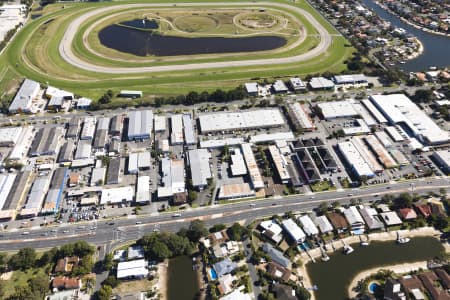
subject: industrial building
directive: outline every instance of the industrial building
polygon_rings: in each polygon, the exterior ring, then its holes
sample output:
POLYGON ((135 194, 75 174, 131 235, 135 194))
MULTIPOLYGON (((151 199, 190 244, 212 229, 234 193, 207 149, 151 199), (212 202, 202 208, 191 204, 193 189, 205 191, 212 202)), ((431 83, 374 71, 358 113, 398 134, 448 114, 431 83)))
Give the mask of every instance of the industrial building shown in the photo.
POLYGON ((242 144, 241 143, 241 148, 246 164, 249 174, 252 185, 254 189, 259 189, 264 187, 264 182, 254 156, 253 151, 250 144, 246 143, 242 144))
POLYGON ((92 140, 94 137, 96 121, 97 121, 95 117, 88 117, 84 118, 83 126, 80 137, 81 140, 92 140))
POLYGON ((385 127, 385 129, 386 132, 394 142, 403 142, 407 137, 400 133, 397 127, 393 126, 389 126, 385 127))
POLYGON ((191 116, 188 114, 184 114, 183 117, 183 126, 185 142, 186 145, 196 145, 197 143, 197 141, 195 137, 195 132, 191 116))
POLYGON ((302 226, 304 231, 307 236, 312 237, 310 236, 315 236, 319 234, 319 230, 318 229, 311 218, 307 215, 303 215, 298 218, 298 220, 302 226))
POLYGON ((215 139, 211 139, 200 141, 200 148, 203 148, 212 149, 224 147, 225 145, 232 146, 236 146, 241 144, 244 143, 244 139, 242 137, 239 137, 235 138, 231 138, 215 139))
POLYGON ((9 154, 8 159, 12 161, 16 161, 20 162, 23 161, 30 147, 34 137, 34 128, 31 126, 21 128, 23 129, 21 133, 17 142, 9 154))
POLYGON ((101 193, 100 204, 104 205, 107 204, 115 204, 132 202, 134 193, 133 188, 130 186, 124 186, 126 187, 122 187, 112 188, 102 189, 101 193))
POLYGON ((275 93, 287 93, 288 91, 288 89, 284 82, 281 80, 277 80, 273 83, 272 87, 272 91, 275 93))
POLYGON ((78 143, 76 151, 74 157, 75 160, 87 159, 91 157, 92 149, 91 141, 85 140, 80 140, 78 143))
POLYGON ((181 145, 184 143, 183 132, 183 115, 179 114, 175 114, 177 115, 172 115, 170 119, 171 121, 171 132, 170 139, 171 145, 181 145))
POLYGON ((155 115, 154 118, 154 130, 156 133, 160 132, 164 132, 166 129, 166 117, 164 116, 159 115, 155 115))
POLYGON ((37 97, 40 90, 40 86, 38 82, 32 81, 34 80, 25 79, 22 84, 9 107, 9 113, 13 114, 16 113, 33 113, 32 108, 32 103, 37 97))
POLYGON ((115 137, 120 137, 122 133, 123 123, 123 119, 124 119, 122 115, 117 115, 113 117, 112 116, 111 121, 109 131, 112 136, 115 137))
POLYGON ((315 126, 312 120, 306 111, 306 110, 300 103, 296 102, 288 104, 287 109, 288 114, 290 118, 291 122, 297 131, 298 130, 311 131, 315 129, 315 126))
POLYGON ((346 100, 344 101, 327 101, 316 104, 320 111, 320 113, 324 119, 329 120, 339 118, 348 118, 353 117, 358 115, 358 113, 353 107, 352 103, 346 100))
POLYGON ((137 178, 136 191, 136 195, 135 199, 136 203, 142 204, 149 203, 151 199, 150 188, 150 177, 148 176, 140 176, 137 178))
POLYGON ((161 160, 161 176, 162 186, 158 186, 158 198, 168 198, 172 197, 176 194, 185 192, 185 176, 184 161, 181 159, 174 160, 166 157, 161 160))
POLYGON ((230 200, 234 199, 251 198, 256 196, 255 192, 250 186, 248 183, 236 183, 234 184, 225 184, 221 186, 219 191, 218 198, 220 200, 230 200))
POLYGON ((82 97, 77 100, 76 107, 78 109, 88 109, 90 106, 92 102, 92 100, 91 99, 82 97))
POLYGON ((330 90, 334 89, 334 85, 333 81, 323 77, 314 77, 309 81, 309 85, 311 89, 316 90, 330 90))
POLYGON ((437 165, 446 175, 450 175, 450 151, 446 150, 439 150, 441 151, 436 151, 432 154, 432 158, 433 158, 437 165))
POLYGON ((110 161, 107 169, 106 184, 116 184, 120 183, 121 180, 120 175, 120 165, 121 163, 120 158, 110 159, 110 161))
POLYGON ((42 176, 44 177, 39 177, 34 181, 28 196, 28 198, 24 208, 21 210, 20 215, 23 217, 36 217, 39 213, 41 209, 43 202, 48 191, 50 180, 48 176, 42 176))
POLYGON ((364 232, 365 224, 364 220, 363 219, 356 206, 351 206, 349 207, 343 211, 344 215, 345 218, 350 226, 352 231, 356 234, 360 234, 364 232))
POLYGON ((157 149, 163 153, 164 154, 169 153, 170 149, 169 143, 168 139, 159 139, 158 142, 157 149))
POLYGON ((121 90, 119 94, 118 93, 118 97, 129 98, 135 99, 136 98, 141 98, 143 95, 142 91, 126 90, 121 90))
MULTIPOLYGON (((15 174, 14 173, 15 178, 6 198, 3 202, 1 207, 0 214, 0 220, 3 221, 14 219, 19 208, 19 206, 23 201, 28 191, 27 187, 31 172, 29 171, 25 171, 15 174)), ((2 192, 3 194, 3 189, 6 193, 7 187, 6 182, 3 182, 2 192)))
POLYGON ((22 127, 2 127, 4 128, 0 128, 0 147, 11 147, 15 146, 18 141, 23 129, 22 127))
POLYGON ((73 154, 75 147, 75 142, 72 140, 70 139, 66 141, 61 148, 57 161, 59 163, 67 163, 71 162, 73 158, 73 154))
POLYGON ((353 137, 351 140, 353 144, 357 149, 362 157, 372 170, 376 173, 380 173, 384 171, 383 167, 382 167, 378 161, 372 153, 368 148, 362 139, 362 137, 353 137))
POLYGON ((235 148, 231 150, 229 150, 233 152, 230 157, 231 157, 231 162, 230 167, 232 176, 242 176, 247 174, 247 168, 241 151, 239 148, 235 148))
POLYGON ((210 167, 210 163, 211 155, 207 149, 197 149, 193 150, 189 150, 187 154, 189 162, 191 173, 192 186, 197 189, 202 190, 208 185, 208 179, 212 178, 212 175, 210 167))
POLYGON ((255 144, 272 142, 281 141, 291 141, 295 140, 295 136, 290 130, 289 131, 285 132, 263 133, 255 135, 251 135, 250 138, 250 143, 255 144))
POLYGON ((69 120, 66 134, 66 138, 69 138, 76 139, 78 136, 80 128, 80 118, 76 117, 73 117, 69 120))
POLYGON ((283 184, 285 184, 289 183, 290 179, 290 175, 287 169, 287 161, 283 154, 280 151, 277 146, 271 144, 268 148, 272 161, 273 164, 280 180, 283 184))
POLYGON ((377 131, 373 133, 378 139, 382 145, 386 148, 389 148, 393 146, 392 140, 389 137, 384 131, 377 131))
POLYGON ((365 176, 370 178, 376 175, 375 174, 359 152, 352 142, 342 142, 338 144, 338 148, 344 158, 345 161, 350 167, 356 176, 360 177, 365 176))
POLYGON ((119 140, 114 139, 112 140, 111 140, 108 146, 108 155, 111 156, 115 156, 119 154, 120 152, 121 147, 120 146, 121 144, 119 140))
POLYGON ((365 107, 368 110, 378 123, 382 124, 386 124, 388 122, 387 120, 379 110, 374 106, 370 100, 366 99, 365 99, 361 101, 362 103, 365 107))
POLYGON ((136 174, 141 170, 146 170, 150 168, 151 164, 151 159, 150 152, 146 151, 142 152, 138 153, 134 152, 129 154, 128 163, 128 173, 132 174, 136 174))
POLYGON ((260 110, 255 110, 240 112, 225 112, 209 114, 204 114, 199 116, 200 131, 203 133, 223 131, 242 130, 276 127, 286 124, 279 109, 258 109, 260 110))
POLYGON ((98 119, 96 131, 95 132, 94 141, 93 145, 94 149, 104 149, 106 146, 106 142, 108 137, 108 133, 110 122, 110 118, 104 117, 98 119))
POLYGON ((16 175, 17 174, 0 174, 0 209, 3 209, 4 206, 15 181, 16 175))
POLYGON ((403 166, 407 165, 411 164, 410 163, 403 153, 397 149, 390 149, 389 152, 394 159, 398 164, 403 166))
POLYGON ((369 147, 375 154, 375 155, 385 168, 389 169, 390 168, 394 168, 398 166, 396 162, 389 153, 378 140, 375 136, 371 135, 369 135, 364 137, 365 140, 369 147))
POLYGON ((372 115, 372 114, 368 112, 368 111, 361 103, 361 102, 353 100, 350 100, 353 108, 357 113, 364 121, 368 126, 374 126, 378 124, 378 123, 372 115))
POLYGON ((354 119, 353 122, 352 127, 345 127, 342 129, 345 135, 348 136, 352 136, 366 134, 370 133, 370 130, 367 124, 364 120, 365 119, 354 119))
POLYGON ((368 82, 367 77, 363 74, 348 74, 344 75, 334 75, 333 80, 336 85, 351 86, 356 86, 360 87, 367 86, 368 82))
POLYGON ((92 168, 92 171, 90 181, 90 186, 101 185, 105 184, 106 168, 102 167, 100 168, 92 168))
POLYGON ((382 112, 392 125, 397 124, 401 125, 422 143, 429 145, 436 145, 446 143, 450 141, 450 136, 448 132, 443 130, 422 110, 406 96, 403 94, 393 94, 389 95, 374 95, 370 96, 370 99, 375 106, 382 112))
POLYGON ((59 127, 45 127, 40 129, 35 136, 28 155, 32 156, 55 155, 57 150, 59 146, 60 139, 63 135, 62 129, 59 127))
POLYGON ((59 209, 60 203, 64 196, 64 190, 67 179, 68 169, 66 168, 57 168, 54 172, 50 183, 49 190, 46 196, 44 205, 41 210, 41 214, 55 214, 59 209))
POLYGON ((291 219, 287 219, 282 221, 282 226, 285 231, 286 231, 293 241, 299 244, 304 242, 306 238, 306 235, 300 227, 291 219))
POLYGON ((258 96, 258 83, 245 83, 244 86, 246 91, 249 96, 258 96))
POLYGON ((298 77, 294 77, 289 79, 289 84, 292 89, 296 92, 301 91, 306 91, 307 88, 305 83, 299 78, 298 77))
POLYGON ((133 111, 129 112, 128 119, 129 120, 128 125, 128 129, 127 136, 128 140, 139 140, 150 139, 153 126, 153 114, 152 110, 144 110, 140 111, 133 111))

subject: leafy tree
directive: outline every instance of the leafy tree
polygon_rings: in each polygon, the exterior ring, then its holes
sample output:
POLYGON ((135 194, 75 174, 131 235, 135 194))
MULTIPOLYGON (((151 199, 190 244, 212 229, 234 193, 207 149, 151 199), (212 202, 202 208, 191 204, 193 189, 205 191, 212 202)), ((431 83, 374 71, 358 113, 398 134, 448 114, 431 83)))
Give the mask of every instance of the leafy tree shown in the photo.
POLYGON ((156 241, 150 249, 150 257, 155 258, 153 259, 161 261, 167 258, 171 257, 172 254, 167 246, 168 245, 166 245, 160 241, 156 241))
POLYGON ((447 217, 441 215, 437 215, 439 216, 433 217, 433 225, 436 229, 441 230, 442 230, 448 227, 449 223, 449 221, 447 217))
POLYGON ((98 300, 109 300, 111 298, 112 292, 112 287, 108 285, 103 285, 98 292, 97 295, 98 300))
POLYGON ((46 294, 49 290, 49 282, 47 277, 40 276, 36 276, 28 280, 28 284, 33 294, 36 298, 37 299, 44 299, 46 294))
POLYGON ((39 258, 38 262, 38 266, 42 266, 41 267, 53 262, 54 261, 57 254, 58 250, 55 246, 54 248, 44 252, 42 256, 39 258))
POLYGON ((225 229, 226 227, 226 225, 222 224, 216 224, 212 226, 209 230, 209 232, 213 233, 221 231, 225 229))
POLYGON ((411 206, 413 201, 412 196, 408 193, 401 193, 394 201, 394 205, 397 207, 402 208, 406 208, 411 206))
POLYGON ((201 237, 203 237, 207 235, 208 231, 205 226, 203 221, 199 220, 193 220, 190 224, 190 225, 187 232, 187 238, 192 242, 197 243, 201 237))
POLYGON ((21 248, 18 253, 14 254, 9 261, 9 266, 14 270, 19 270, 17 269, 25 270, 30 268, 34 266, 36 261, 36 253, 34 249, 32 248, 21 248))
POLYGON ((112 287, 113 288, 117 287, 118 283, 119 285, 119 280, 113 275, 109 275, 102 283, 102 285, 107 285, 112 287))
POLYGON ((311 297, 311 295, 309 291, 305 288, 304 287, 298 286, 296 290, 296 294, 298 299, 301 300, 309 300, 311 297))
POLYGON ((238 223, 236 222, 229 228, 227 232, 229 237, 233 240, 238 241, 242 240, 244 236, 248 234, 248 232, 247 228, 242 226, 238 223))
POLYGON ((188 196, 188 200, 189 202, 193 202, 193 201, 197 200, 198 196, 196 191, 190 190, 189 189, 188 196))

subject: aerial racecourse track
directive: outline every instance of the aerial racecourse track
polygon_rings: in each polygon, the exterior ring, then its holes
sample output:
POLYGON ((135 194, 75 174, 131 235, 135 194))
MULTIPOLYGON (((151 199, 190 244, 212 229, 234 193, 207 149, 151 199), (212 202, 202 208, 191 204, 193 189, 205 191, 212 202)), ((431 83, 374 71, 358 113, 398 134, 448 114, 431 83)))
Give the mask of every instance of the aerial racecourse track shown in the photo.
POLYGON ((345 62, 355 49, 319 14, 305 1, 294 3, 279 0, 271 2, 177 2, 164 2, 155 0, 155 2, 122 1, 86 3, 73 2, 52 4, 32 11, 31 18, 6 49, 0 57, 0 89, 9 90, 8 84, 25 77, 70 90, 84 96, 95 98, 103 94, 106 89, 131 89, 142 90, 145 95, 176 95, 193 90, 197 91, 232 88, 246 81, 304 75, 328 71, 337 73, 346 69, 345 62))

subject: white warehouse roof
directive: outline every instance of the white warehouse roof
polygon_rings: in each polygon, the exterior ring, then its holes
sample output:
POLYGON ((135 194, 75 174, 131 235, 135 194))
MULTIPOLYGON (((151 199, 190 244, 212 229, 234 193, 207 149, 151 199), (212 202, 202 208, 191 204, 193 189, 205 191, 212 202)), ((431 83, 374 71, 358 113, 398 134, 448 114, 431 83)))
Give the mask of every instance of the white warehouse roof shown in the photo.
POLYGON ((325 119, 330 119, 348 117, 354 116, 358 115, 358 113, 353 107, 351 102, 347 100, 343 101, 331 101, 318 103, 317 105, 320 109, 322 114, 325 119))
POLYGON ((4 128, 0 128, 0 146, 13 146, 17 143, 22 132, 22 127, 2 127, 4 128))
POLYGON ((102 189, 101 193, 101 197, 100 204, 106 204, 110 203, 112 204, 124 202, 131 202, 133 199, 134 192, 132 187, 130 186, 127 186, 123 187, 114 188, 106 189, 102 189))
POLYGON ((315 127, 311 119, 304 109, 300 103, 296 102, 288 105, 288 109, 290 110, 291 114, 295 119, 296 123, 298 123, 299 124, 301 128, 307 129, 311 129, 315 128, 315 127))
POLYGON ((246 143, 247 144, 242 144, 241 147, 246 164, 253 186, 256 189, 264 187, 264 183, 257 164, 250 144, 246 143))
POLYGON ((138 203, 145 202, 150 202, 150 185, 149 187, 150 177, 148 176, 139 176, 137 179, 136 199, 137 204, 138 203))
POLYGON ((166 130, 166 118, 165 116, 155 115, 154 118, 154 128, 155 132, 162 132, 166 130))
POLYGON ((143 277, 147 276, 149 272, 147 268, 147 261, 143 259, 139 259, 141 260, 136 260, 124 262, 119 262, 117 268, 117 277, 118 279, 130 277, 143 277))
POLYGON ((242 112, 233 112, 217 113, 200 115, 199 118, 201 131, 205 132, 224 131, 238 129, 263 128, 279 126, 285 123, 284 119, 279 109, 261 109, 257 110, 254 110, 242 112))
POLYGON ((207 186, 207 180, 212 177, 209 160, 211 157, 211 155, 207 149, 197 149, 193 150, 189 150, 188 153, 189 163, 191 171, 192 186, 196 187, 207 186))
POLYGON ((29 79, 25 79, 16 95, 13 100, 9 108, 9 113, 15 113, 19 111, 26 112, 31 112, 32 101, 36 98, 40 89, 39 83, 29 79))
POLYGON ((374 176, 374 173, 361 155, 355 146, 350 142, 342 142, 338 144, 338 147, 347 162, 352 168, 355 173, 360 177, 362 176, 366 176, 370 177, 374 176))
POLYGON ((153 114, 152 110, 143 110, 141 111, 133 111, 129 112, 129 123, 127 136, 128 140, 141 139, 149 139, 151 135, 151 132, 153 128, 153 114))
POLYGON ((393 94, 389 95, 374 95, 370 96, 371 101, 377 106, 390 121, 393 124, 402 123, 408 127, 418 139, 429 144, 439 144, 448 142, 450 139, 449 133, 443 130, 423 111, 406 96, 403 94, 393 94))

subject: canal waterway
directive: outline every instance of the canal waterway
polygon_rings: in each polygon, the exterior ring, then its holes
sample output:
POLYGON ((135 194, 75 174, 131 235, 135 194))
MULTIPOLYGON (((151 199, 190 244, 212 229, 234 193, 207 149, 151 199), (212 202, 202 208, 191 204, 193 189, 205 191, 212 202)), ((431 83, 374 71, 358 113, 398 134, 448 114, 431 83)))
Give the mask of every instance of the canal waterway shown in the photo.
POLYGON ((319 261, 315 263, 309 263, 306 267, 313 285, 317 286, 315 293, 317 300, 343 300, 348 297, 347 292, 348 286, 352 280, 358 273, 368 269, 403 263, 421 261, 431 259, 439 255, 444 249, 440 242, 436 239, 431 237, 419 237, 411 239, 410 243, 399 245, 395 241, 383 242, 372 242, 368 247, 363 247, 356 244, 352 246, 355 251, 347 256, 339 251, 330 255, 330 260, 326 262, 319 261))
POLYGON ((193 266, 191 258, 187 256, 180 256, 169 260, 168 269, 167 300, 193 300, 198 298, 199 288, 199 284, 197 275, 197 271, 193 270, 193 266))
MULTIPOLYGON (((230 38, 218 37, 191 37, 193 38, 160 35, 156 33, 147 31, 139 30, 119 25, 111 25, 102 29, 98 34, 100 42, 105 46, 121 52, 132 54, 138 56, 145 56, 149 55, 160 56, 189 55, 201 54, 222 53, 249 52, 271 50, 284 46, 287 42, 283 37, 275 36, 259 36, 230 38)), ((136 26, 140 22, 134 21, 131 25, 136 26)))
POLYGON ((367 7, 371 9, 384 20, 389 21, 392 25, 402 28, 419 39, 422 43, 424 47, 424 51, 423 54, 412 60, 398 66, 399 68, 409 72, 428 70, 430 66, 436 66, 439 68, 450 66, 450 38, 426 32, 416 28, 402 21, 401 19, 375 4, 373 0, 361 0, 367 7))

